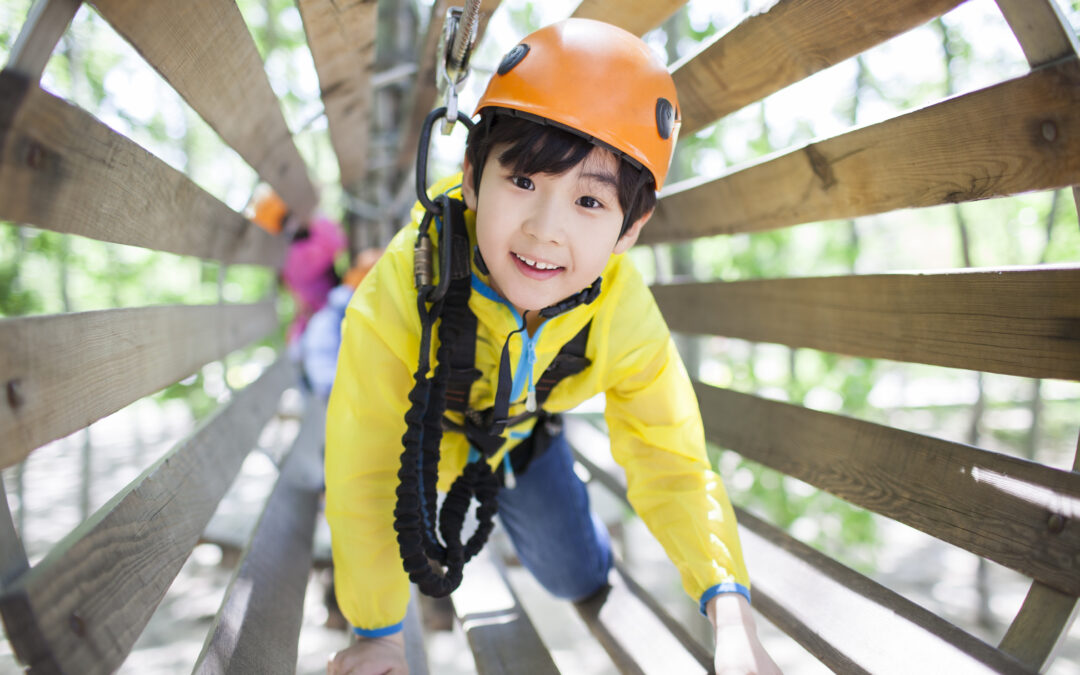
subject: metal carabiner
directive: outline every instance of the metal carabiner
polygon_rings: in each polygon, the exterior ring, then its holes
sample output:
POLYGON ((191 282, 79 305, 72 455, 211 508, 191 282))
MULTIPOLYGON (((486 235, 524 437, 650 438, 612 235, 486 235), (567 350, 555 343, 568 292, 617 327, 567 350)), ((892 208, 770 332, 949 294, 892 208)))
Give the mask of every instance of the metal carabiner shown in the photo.
POLYGON ((458 118, 458 95, 462 89, 470 71, 468 63, 477 34, 479 7, 480 3, 474 0, 468 8, 468 14, 463 7, 449 7, 444 21, 444 28, 438 49, 436 83, 443 96, 447 113, 444 119, 441 130, 443 135, 450 135, 458 118))

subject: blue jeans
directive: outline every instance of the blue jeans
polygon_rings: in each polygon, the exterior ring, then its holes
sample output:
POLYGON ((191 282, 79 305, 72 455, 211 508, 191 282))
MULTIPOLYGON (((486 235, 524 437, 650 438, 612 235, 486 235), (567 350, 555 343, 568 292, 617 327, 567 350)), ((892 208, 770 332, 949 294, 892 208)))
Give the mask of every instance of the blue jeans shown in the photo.
POLYGON ((565 438, 561 433, 551 439, 546 450, 537 449, 538 454, 524 473, 518 475, 515 489, 501 488, 497 496, 499 517, 511 540, 522 563, 547 590, 557 597, 576 601, 588 597, 605 586, 612 563, 611 545, 607 530, 600 520, 590 509, 586 487, 573 471, 573 456, 565 438))

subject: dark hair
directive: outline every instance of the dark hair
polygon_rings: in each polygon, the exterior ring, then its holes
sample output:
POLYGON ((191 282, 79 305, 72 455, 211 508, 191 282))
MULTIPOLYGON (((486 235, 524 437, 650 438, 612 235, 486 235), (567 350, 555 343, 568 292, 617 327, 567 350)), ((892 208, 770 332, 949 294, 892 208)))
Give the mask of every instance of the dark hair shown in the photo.
MULTIPOLYGON (((482 116, 468 136, 466 154, 473 168, 473 189, 479 193, 483 168, 493 147, 503 144, 509 145, 498 157, 499 162, 516 173, 527 175, 542 173, 556 175, 566 172, 581 162, 598 146, 610 150, 609 146, 559 126, 507 110, 488 108, 481 112, 482 116)), ((629 227, 656 205, 655 181, 648 170, 633 164, 617 151, 613 151, 618 161, 617 184, 618 201, 624 215, 621 237, 629 227)))

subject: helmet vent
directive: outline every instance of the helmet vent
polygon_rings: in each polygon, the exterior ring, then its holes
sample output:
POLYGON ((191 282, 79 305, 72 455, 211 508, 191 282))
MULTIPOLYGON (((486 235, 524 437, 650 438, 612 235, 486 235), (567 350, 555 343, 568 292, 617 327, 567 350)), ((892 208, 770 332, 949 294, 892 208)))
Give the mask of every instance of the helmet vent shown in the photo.
POLYGON ((498 75, 505 75, 524 59, 530 49, 529 45, 523 43, 517 45, 506 54, 502 60, 497 70, 498 75))
POLYGON ((656 119, 658 131, 661 138, 666 140, 671 137, 675 122, 675 111, 673 105, 666 99, 662 97, 657 99, 656 108, 656 119))

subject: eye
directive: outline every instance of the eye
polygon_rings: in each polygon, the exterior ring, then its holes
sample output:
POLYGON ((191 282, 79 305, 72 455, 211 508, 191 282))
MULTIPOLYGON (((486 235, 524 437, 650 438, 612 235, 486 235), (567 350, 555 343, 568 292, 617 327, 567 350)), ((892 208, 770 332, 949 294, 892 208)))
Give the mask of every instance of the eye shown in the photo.
POLYGON ((603 203, 591 196, 581 196, 576 202, 578 205, 588 209, 592 209, 603 208, 603 203))
POLYGON ((510 177, 512 184, 517 187, 524 190, 533 190, 534 185, 531 179, 525 176, 516 175, 510 177))

